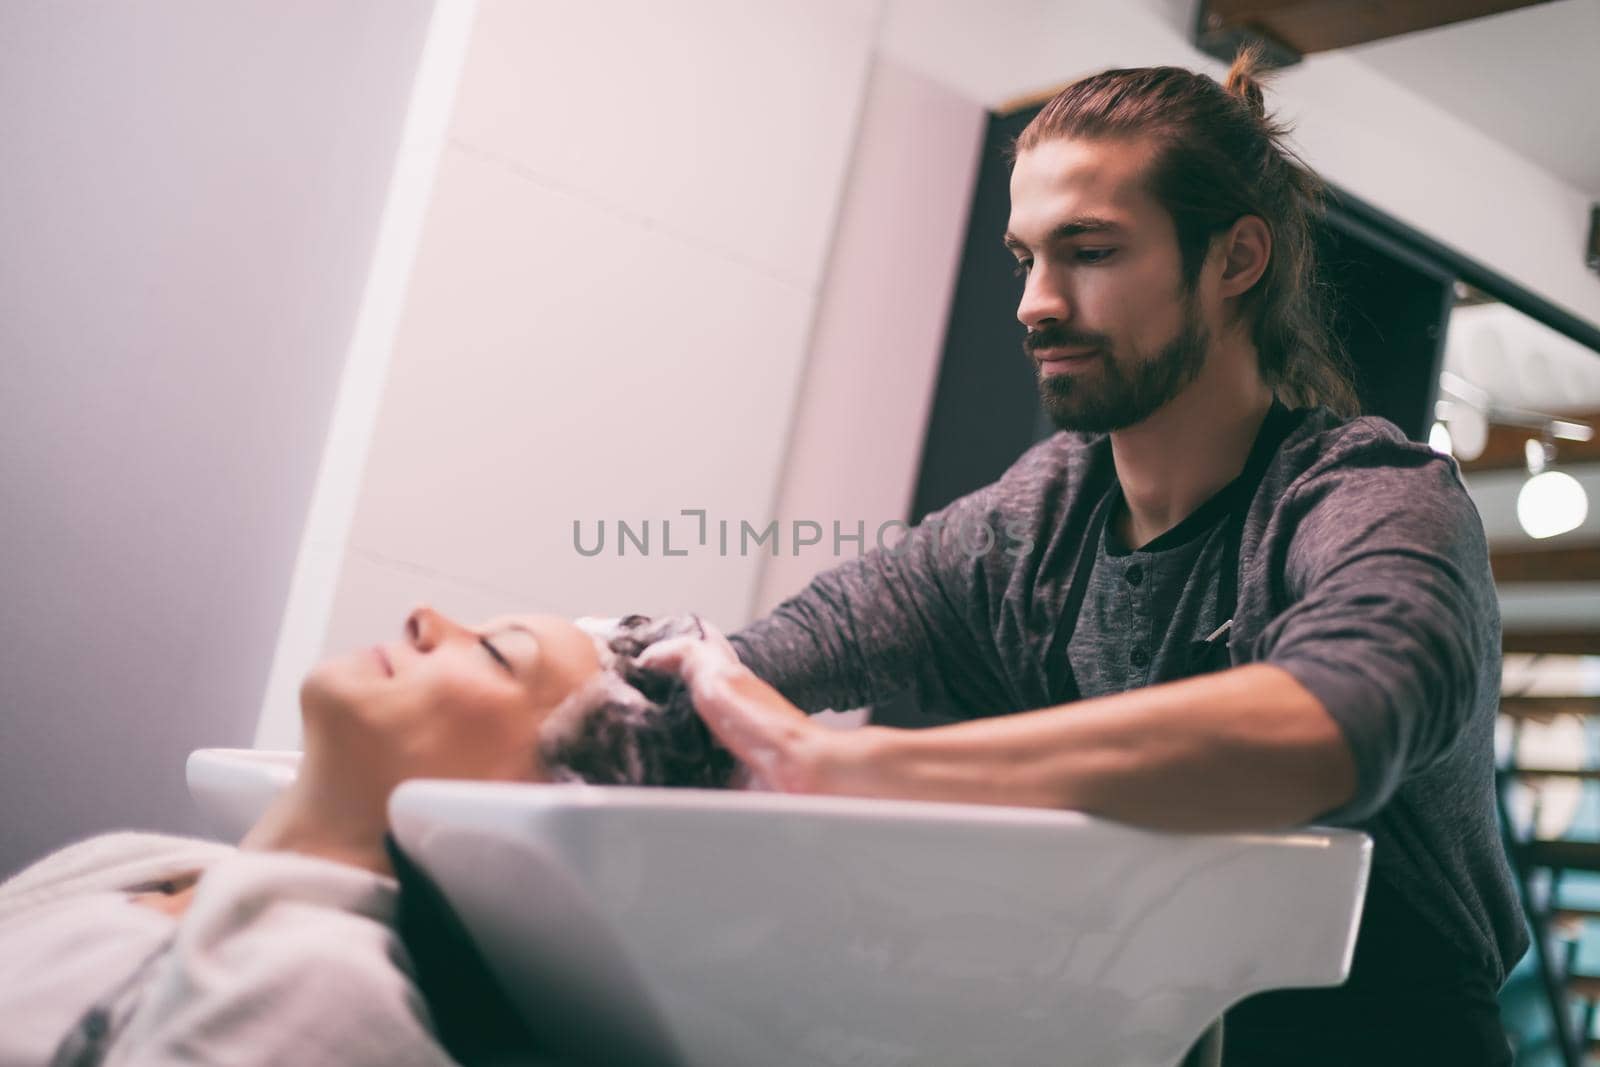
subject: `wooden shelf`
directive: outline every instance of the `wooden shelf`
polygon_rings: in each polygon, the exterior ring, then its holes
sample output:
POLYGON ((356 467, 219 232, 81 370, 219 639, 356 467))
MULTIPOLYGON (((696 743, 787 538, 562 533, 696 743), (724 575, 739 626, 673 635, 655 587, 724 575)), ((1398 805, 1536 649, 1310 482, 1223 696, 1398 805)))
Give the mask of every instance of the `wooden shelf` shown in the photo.
POLYGON ((1541 0, 1410 0, 1404 3, 1376 3, 1371 0, 1205 0, 1204 26, 1207 31, 1249 30, 1265 34, 1303 55, 1332 50, 1529 6, 1541 0))
POLYGON ((1551 583, 1600 582, 1600 545, 1580 545, 1555 548, 1492 552, 1490 560, 1495 583, 1551 583))
POLYGON ((1523 842, 1515 846, 1516 860, 1524 870, 1538 867, 1600 872, 1600 842, 1552 839, 1523 842))
POLYGON ((1600 717, 1600 696, 1503 696, 1500 702, 1500 713, 1513 718, 1548 721, 1560 715, 1573 715, 1591 717, 1600 717))
POLYGON ((1508 631, 1503 634, 1502 648, 1505 653, 1530 653, 1560 655, 1587 655, 1600 656, 1600 629, 1575 629, 1508 631))
POLYGON ((1500 772, 1503 776, 1517 778, 1559 778, 1586 781, 1600 781, 1600 768, 1539 768, 1515 766, 1500 772))

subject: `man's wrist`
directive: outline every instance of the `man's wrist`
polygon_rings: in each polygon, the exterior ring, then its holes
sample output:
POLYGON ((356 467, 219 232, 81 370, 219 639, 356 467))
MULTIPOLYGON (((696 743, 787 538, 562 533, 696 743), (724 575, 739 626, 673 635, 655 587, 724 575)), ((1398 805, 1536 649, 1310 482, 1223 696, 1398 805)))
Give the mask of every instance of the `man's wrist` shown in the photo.
POLYGON ((822 794, 867 796, 880 795, 882 788, 882 771, 886 763, 885 746, 896 732, 890 728, 866 726, 848 730, 836 730, 812 724, 809 729, 790 746, 786 761, 788 775, 794 783, 787 791, 822 794))

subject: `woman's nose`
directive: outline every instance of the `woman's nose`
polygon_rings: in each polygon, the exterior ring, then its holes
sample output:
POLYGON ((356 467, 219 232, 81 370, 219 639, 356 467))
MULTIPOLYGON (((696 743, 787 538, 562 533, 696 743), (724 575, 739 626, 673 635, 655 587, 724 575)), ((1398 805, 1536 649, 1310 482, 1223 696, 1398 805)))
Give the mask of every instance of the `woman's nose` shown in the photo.
POLYGON ((452 632, 462 630, 459 626, 427 605, 419 605, 409 615, 405 624, 406 638, 414 648, 423 653, 430 652, 446 639, 452 632))

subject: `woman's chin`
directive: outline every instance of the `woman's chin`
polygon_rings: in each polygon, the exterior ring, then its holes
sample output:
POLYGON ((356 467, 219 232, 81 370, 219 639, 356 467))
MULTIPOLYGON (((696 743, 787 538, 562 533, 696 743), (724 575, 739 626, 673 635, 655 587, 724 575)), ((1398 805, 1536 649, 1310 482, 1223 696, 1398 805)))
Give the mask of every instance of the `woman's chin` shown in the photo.
POLYGON ((362 703, 360 692, 372 684, 373 678, 364 677, 350 656, 325 660, 314 667, 303 680, 299 694, 302 716, 307 720, 341 716, 362 703))

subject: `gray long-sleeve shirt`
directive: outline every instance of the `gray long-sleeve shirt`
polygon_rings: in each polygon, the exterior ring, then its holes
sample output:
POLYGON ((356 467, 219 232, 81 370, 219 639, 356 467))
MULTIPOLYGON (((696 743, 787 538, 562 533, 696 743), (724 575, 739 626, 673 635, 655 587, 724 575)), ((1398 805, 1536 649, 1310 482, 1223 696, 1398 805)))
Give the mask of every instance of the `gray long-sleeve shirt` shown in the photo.
MULTIPOLYGON (((1320 700, 1341 729, 1355 760, 1359 785, 1350 803, 1318 821, 1361 828, 1374 836, 1374 879, 1391 890, 1494 989, 1525 950, 1527 938, 1497 827, 1493 795, 1493 731, 1500 681, 1500 623, 1482 524, 1452 461, 1406 439, 1391 423, 1371 417, 1345 421, 1319 408, 1304 415, 1272 459, 1245 512, 1229 656, 1232 665, 1269 662, 1286 670, 1320 700)), ((1141 551, 1130 551, 1109 534, 1100 544, 1076 632, 1069 641, 1063 607, 1090 511, 1115 476, 1106 436, 1059 433, 1030 448, 1000 479, 929 516, 898 545, 841 564, 731 639, 742 660, 807 711, 881 702, 908 688, 965 718, 997 715, 1059 704, 1067 662, 1086 697, 1170 678, 1176 653, 1215 629, 1214 609, 1223 536, 1212 504, 1141 551)))

